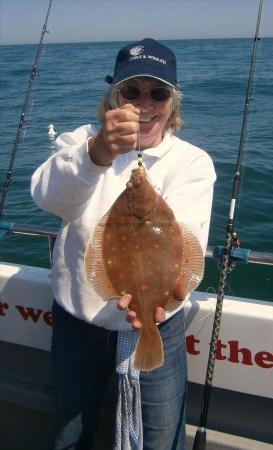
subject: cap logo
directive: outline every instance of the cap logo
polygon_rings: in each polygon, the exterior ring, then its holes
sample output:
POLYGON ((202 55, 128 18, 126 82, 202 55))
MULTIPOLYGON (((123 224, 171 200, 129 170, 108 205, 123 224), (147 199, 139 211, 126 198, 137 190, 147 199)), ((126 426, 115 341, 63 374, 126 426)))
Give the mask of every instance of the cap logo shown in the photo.
POLYGON ((130 54, 133 56, 137 56, 144 52, 144 46, 135 46, 137 47, 132 47, 134 48, 130 49, 130 54))

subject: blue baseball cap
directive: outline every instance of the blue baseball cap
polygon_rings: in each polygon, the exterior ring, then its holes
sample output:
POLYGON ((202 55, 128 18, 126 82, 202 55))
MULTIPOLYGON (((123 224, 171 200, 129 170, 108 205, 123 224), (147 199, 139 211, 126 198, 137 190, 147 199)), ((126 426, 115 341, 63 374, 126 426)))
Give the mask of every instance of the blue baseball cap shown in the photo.
POLYGON ((132 43, 122 48, 118 53, 116 60, 113 77, 108 75, 105 79, 108 83, 114 86, 133 77, 146 76, 158 79, 169 85, 173 86, 177 86, 176 59, 174 53, 169 48, 155 40, 150 38, 146 38, 140 41, 132 43))

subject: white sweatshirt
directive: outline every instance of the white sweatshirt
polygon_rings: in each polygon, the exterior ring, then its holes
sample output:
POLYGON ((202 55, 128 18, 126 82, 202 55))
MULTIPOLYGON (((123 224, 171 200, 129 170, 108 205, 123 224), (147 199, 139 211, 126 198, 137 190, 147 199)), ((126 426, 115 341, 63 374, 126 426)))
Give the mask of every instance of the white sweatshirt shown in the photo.
MULTIPOLYGON (((67 311, 78 318, 102 327, 113 330, 131 330, 131 326, 125 319, 127 312, 122 312, 117 309, 115 300, 104 302, 86 282, 83 263, 86 246, 90 235, 101 218, 110 208, 120 193, 124 190, 132 169, 137 167, 135 151, 117 157, 109 167, 96 166, 90 159, 88 152, 88 140, 96 130, 90 125, 85 125, 72 132, 62 134, 56 141, 58 151, 36 170, 32 177, 31 190, 33 198, 39 207, 62 218, 62 224, 54 248, 53 257, 52 280, 53 295, 58 303, 67 311)), ((204 252, 207 244, 214 182, 216 178, 212 161, 206 152, 170 134, 166 134, 163 140, 157 147, 145 150, 143 154, 144 166, 155 189, 161 194, 173 211, 177 220, 190 228, 200 241, 204 252)), ((168 318, 178 310, 167 314, 168 318)))

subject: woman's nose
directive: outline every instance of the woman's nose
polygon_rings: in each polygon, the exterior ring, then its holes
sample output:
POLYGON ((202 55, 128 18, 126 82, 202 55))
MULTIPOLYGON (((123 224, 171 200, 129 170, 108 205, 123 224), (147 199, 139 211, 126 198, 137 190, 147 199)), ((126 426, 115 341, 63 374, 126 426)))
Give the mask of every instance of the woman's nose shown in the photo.
POLYGON ((149 106, 153 105, 153 100, 151 99, 149 90, 143 90, 138 100, 137 101, 138 105, 144 107, 151 107, 149 106))

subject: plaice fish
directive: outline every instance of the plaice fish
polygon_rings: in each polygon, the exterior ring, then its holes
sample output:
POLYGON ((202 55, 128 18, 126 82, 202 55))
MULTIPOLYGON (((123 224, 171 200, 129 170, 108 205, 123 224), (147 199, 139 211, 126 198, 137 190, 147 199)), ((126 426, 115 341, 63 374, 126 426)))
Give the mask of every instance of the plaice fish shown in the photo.
POLYGON ((89 239, 85 255, 85 271, 88 281, 103 300, 119 298, 126 293, 133 295, 128 309, 135 311, 142 325, 136 347, 134 359, 134 368, 147 372, 163 365, 164 361, 164 352, 161 338, 155 320, 155 311, 158 306, 163 307, 168 312, 172 311, 178 307, 188 294, 196 288, 202 279, 204 267, 204 259, 202 249, 198 240, 187 228, 176 221, 173 212, 162 197, 157 194, 147 178, 145 170, 143 168, 133 170, 125 189, 116 200, 108 212, 98 224, 93 235, 89 239))

